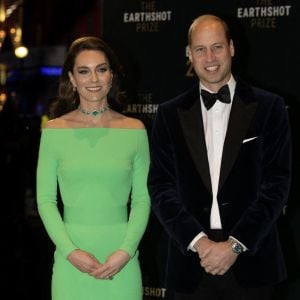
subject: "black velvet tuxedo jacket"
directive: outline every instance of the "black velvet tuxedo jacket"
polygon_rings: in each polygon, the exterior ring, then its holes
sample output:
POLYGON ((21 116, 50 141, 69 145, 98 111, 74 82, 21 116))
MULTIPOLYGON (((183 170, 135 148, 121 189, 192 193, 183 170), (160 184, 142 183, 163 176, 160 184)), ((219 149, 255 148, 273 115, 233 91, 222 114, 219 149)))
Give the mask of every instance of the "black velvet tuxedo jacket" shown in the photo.
MULTIPOLYGON (((286 271, 276 226, 277 221, 287 200, 291 178, 291 137, 287 113, 283 99, 274 94, 251 86, 237 79, 237 83, 224 144, 217 197, 224 236, 232 235, 243 243, 249 250, 239 255, 238 259, 232 267, 232 271, 242 286, 251 287, 266 285, 279 282, 286 278, 286 271)), ((196 86, 175 98, 160 105, 153 126, 151 140, 151 163, 148 181, 153 210, 170 237, 167 262, 167 287, 180 292, 188 292, 195 289, 203 270, 200 265, 198 254, 186 249, 196 235, 202 231, 208 232, 210 227, 210 213, 212 202, 212 192, 200 101, 199 86, 196 86)))

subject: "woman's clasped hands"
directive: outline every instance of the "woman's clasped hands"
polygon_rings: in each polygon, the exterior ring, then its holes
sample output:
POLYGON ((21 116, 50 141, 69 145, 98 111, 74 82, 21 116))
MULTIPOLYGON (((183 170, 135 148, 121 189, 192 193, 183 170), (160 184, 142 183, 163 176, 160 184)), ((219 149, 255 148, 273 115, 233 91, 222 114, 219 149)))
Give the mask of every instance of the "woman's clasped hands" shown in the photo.
POLYGON ((89 275, 94 277, 98 279, 112 280, 114 275, 118 273, 127 263, 131 259, 128 253, 122 250, 118 250, 113 253, 108 257, 104 263, 99 262, 97 258, 90 253, 80 249, 76 249, 70 253, 67 258, 73 266, 74 266, 79 270, 84 273, 88 273, 89 275))

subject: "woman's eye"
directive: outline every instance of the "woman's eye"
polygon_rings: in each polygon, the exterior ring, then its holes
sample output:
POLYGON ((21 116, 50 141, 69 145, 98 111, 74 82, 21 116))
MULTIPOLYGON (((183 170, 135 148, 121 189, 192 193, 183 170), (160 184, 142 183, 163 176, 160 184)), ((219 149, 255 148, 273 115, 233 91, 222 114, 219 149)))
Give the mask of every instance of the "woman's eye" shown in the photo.
POLYGON ((109 69, 106 67, 101 67, 97 69, 98 72, 103 73, 107 71, 109 69))
POLYGON ((79 69, 78 73, 84 75, 85 73, 86 75, 88 71, 86 70, 82 70, 84 69, 80 70, 79 69))

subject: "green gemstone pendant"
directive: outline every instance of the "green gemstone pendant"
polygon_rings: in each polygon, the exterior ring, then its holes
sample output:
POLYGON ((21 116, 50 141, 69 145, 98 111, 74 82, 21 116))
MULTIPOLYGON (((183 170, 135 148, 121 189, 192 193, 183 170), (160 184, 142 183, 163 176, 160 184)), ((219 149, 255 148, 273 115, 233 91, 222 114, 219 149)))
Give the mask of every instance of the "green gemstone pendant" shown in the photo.
POLYGON ((80 107, 80 104, 78 107, 78 110, 82 113, 86 115, 90 115, 94 117, 95 117, 102 114, 109 109, 109 105, 107 105, 101 109, 100 110, 88 111, 87 111, 80 107))
POLYGON ((96 116, 101 112, 98 111, 94 111, 90 113, 94 116, 96 116))

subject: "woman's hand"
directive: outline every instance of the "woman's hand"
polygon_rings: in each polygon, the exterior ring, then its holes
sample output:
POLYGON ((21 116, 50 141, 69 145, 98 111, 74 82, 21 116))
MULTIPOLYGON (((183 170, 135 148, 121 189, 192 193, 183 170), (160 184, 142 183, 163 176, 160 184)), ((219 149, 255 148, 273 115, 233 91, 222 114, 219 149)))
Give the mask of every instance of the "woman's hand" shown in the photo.
POLYGON ((90 273, 96 270, 103 265, 91 254, 85 251, 78 249, 76 249, 70 253, 67 258, 73 266, 74 266, 79 270, 84 273, 90 273))
POLYGON ((127 263, 130 259, 130 257, 128 253, 122 250, 117 250, 112 254, 108 257, 104 264, 100 265, 97 269, 92 271, 93 272, 89 272, 89 275, 93 276, 98 279, 113 279, 113 276, 119 272, 127 263))

